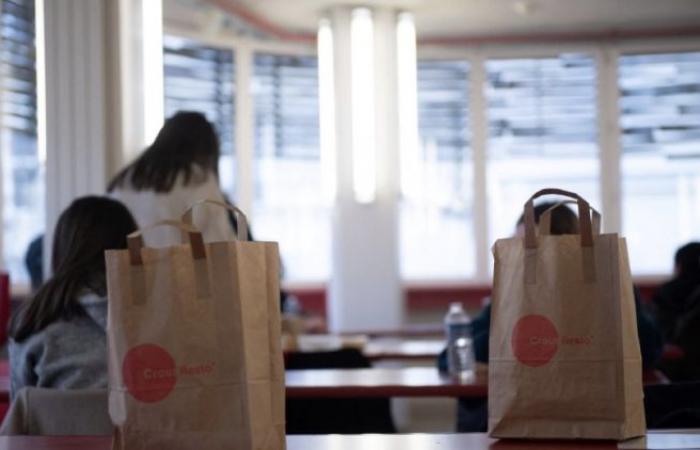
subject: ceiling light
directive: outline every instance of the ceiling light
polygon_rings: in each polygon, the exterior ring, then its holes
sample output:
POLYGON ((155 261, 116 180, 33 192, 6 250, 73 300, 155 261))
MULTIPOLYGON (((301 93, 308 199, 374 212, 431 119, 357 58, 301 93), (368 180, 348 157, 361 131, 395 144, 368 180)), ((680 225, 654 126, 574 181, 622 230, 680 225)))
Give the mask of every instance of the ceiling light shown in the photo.
POLYGON ((142 32, 143 58, 142 62, 143 86, 144 128, 144 144, 148 145, 154 140, 164 121, 163 40, 163 17, 162 0, 145 0, 141 1, 142 9, 142 32))
POLYGON ((334 71, 334 50, 333 33, 330 21, 326 19, 322 19, 319 24, 317 40, 319 90, 319 111, 320 145, 321 172, 323 183, 323 191, 325 199, 332 204, 336 193, 335 160, 336 145, 335 136, 335 104, 334 71))
POLYGON ((401 166, 401 192, 407 198, 414 198, 420 187, 418 176, 420 155, 419 148, 417 98, 417 66, 416 43, 416 32, 413 14, 406 12, 398 14, 396 31, 397 35, 397 75, 398 97, 399 143, 399 150, 401 166))
POLYGON ((374 26, 371 11, 366 8, 357 8, 352 11, 350 28, 351 40, 351 70, 352 124, 353 184, 355 200, 359 203, 370 203, 375 200, 376 190, 375 112, 374 89, 374 26))

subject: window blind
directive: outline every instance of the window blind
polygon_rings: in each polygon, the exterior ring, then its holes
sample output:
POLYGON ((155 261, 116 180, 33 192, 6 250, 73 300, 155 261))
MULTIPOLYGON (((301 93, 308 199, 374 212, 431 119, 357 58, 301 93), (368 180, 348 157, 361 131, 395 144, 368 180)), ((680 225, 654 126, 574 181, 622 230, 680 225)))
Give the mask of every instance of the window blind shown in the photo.
POLYGON ((222 154, 234 154, 234 138, 235 109, 234 96, 235 91, 234 74, 234 55, 232 50, 216 48, 193 42, 179 37, 164 36, 164 85, 166 118, 181 110, 198 111, 204 114, 215 126, 219 135, 222 154))
POLYGON ((255 55, 254 68, 255 140, 255 151, 260 156, 264 155, 282 158, 303 159, 316 159, 320 158, 319 139, 317 57, 303 56, 277 55, 260 53, 255 55))
POLYGON ((590 55, 574 54, 565 54, 552 58, 489 60, 486 65, 488 79, 486 88, 489 122, 489 157, 564 155, 580 156, 597 152, 596 86, 596 69, 594 60, 590 55))

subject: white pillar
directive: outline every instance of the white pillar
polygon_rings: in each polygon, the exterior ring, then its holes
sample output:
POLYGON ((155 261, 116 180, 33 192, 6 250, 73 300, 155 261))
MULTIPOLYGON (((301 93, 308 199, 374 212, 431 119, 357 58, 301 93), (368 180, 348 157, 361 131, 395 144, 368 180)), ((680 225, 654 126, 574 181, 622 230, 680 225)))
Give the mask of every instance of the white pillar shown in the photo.
POLYGON ((334 331, 348 331, 377 328, 390 328, 402 325, 403 303, 399 271, 398 250, 398 141, 396 63, 396 22, 394 11, 375 9, 372 13, 374 24, 374 61, 376 160, 376 199, 368 204, 360 204, 355 199, 353 186, 351 44, 350 24, 351 20, 351 8, 339 7, 332 11, 334 51, 336 122, 336 166, 337 194, 333 214, 333 274, 329 287, 330 328, 334 331))
POLYGON ((236 50, 235 56, 236 60, 236 75, 235 81, 238 94, 235 99, 236 103, 235 143, 236 155, 236 196, 235 203, 247 214, 252 215, 253 209, 254 187, 253 177, 254 165, 254 134, 255 120, 253 106, 253 95, 251 87, 251 82, 253 75, 253 66, 254 62, 253 51, 247 43, 242 43, 236 50))
POLYGON ((607 233, 621 233, 623 224, 621 207, 622 203, 621 170, 621 155, 620 140, 618 72, 617 64, 618 58, 617 50, 609 48, 600 48, 597 54, 598 91, 598 125, 600 161, 600 188, 602 201, 603 231, 607 233))
POLYGON ((145 3, 161 0, 44 0, 37 3, 44 20, 44 51, 38 57, 45 61, 45 97, 46 187, 46 219, 45 262, 49 261, 53 229, 59 213, 76 197, 92 194, 103 195, 109 180, 124 162, 143 149, 146 142, 145 117, 148 94, 144 89, 144 34, 145 26, 141 21, 145 3))
POLYGON ((472 137, 473 173, 474 205, 473 213, 474 217, 474 237, 476 244, 476 279, 482 282, 490 282, 489 267, 492 263, 490 249, 485 243, 490 243, 488 224, 487 183, 486 176, 487 168, 488 123, 487 114, 487 103, 484 92, 486 79, 485 62, 481 52, 477 52, 475 56, 471 61, 471 70, 469 82, 470 104, 469 125, 472 137))
POLYGON ((47 244, 45 248, 50 249, 51 234, 58 215, 74 197, 87 194, 99 194, 104 192, 107 180, 106 156, 107 152, 106 131, 108 116, 106 109, 106 61, 105 56, 106 26, 106 0, 49 0, 44 2, 45 37, 46 123, 47 166, 46 174, 47 244))

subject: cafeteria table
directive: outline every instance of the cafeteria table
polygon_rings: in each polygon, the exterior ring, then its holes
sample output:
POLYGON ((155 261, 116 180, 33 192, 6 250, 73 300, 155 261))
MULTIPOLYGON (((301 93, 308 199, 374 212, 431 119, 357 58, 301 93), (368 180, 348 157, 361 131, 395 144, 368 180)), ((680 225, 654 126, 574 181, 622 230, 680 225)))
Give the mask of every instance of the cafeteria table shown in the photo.
POLYGON ((296 336, 295 341, 288 337, 283 340, 283 347, 286 353, 336 351, 345 348, 352 348, 362 352, 372 362, 390 360, 404 362, 434 362, 445 347, 444 339, 434 338, 407 338, 393 337, 371 338, 365 335, 338 335, 304 334, 296 336))
MULTIPOLYGON (((440 373, 433 367, 370 368, 366 369, 334 369, 290 370, 286 372, 286 398, 356 398, 423 397, 486 398, 488 394, 488 375, 486 365, 477 364, 477 369, 464 380, 456 380, 440 373)), ((667 379, 660 371, 651 370, 643 372, 643 380, 646 385, 669 383, 667 379)))
POLYGON ((460 397, 485 398, 488 394, 486 370, 477 370, 463 381, 454 380, 447 376, 442 375, 433 367, 406 367, 401 368, 337 369, 301 370, 290 370, 286 372, 286 388, 287 398, 321 398, 394 397, 460 397))
MULTIPOLYGON (((610 441, 544 441, 498 440, 490 439, 484 433, 464 434, 341 435, 287 436, 287 450, 321 450, 342 448, 344 450, 364 450, 368 449, 401 450, 409 449, 416 450, 583 450, 645 450, 700 449, 700 434, 694 434, 699 430, 680 430, 670 433, 649 433, 646 437, 618 443, 610 441)), ((14 437, 0 437, 0 450, 111 450, 111 437, 79 437, 75 436, 57 437, 39 437, 18 436, 14 437)))
MULTIPOLYGON (((462 382, 441 374, 433 367, 372 368, 362 369, 332 369, 292 370, 286 371, 286 398, 349 398, 362 397, 366 398, 409 397, 439 397, 486 398, 488 393, 488 377, 485 366, 478 365, 476 370, 462 382)), ((10 385, 9 374, 0 374, 0 403, 8 403, 10 385)), ((658 370, 644 373, 644 384, 656 384, 668 382, 658 370)))
MULTIPOLYGON (((411 367, 409 368, 331 369, 309 370, 290 370, 286 372, 287 398, 314 397, 464 397, 487 397, 487 374, 479 371, 464 382, 456 382, 438 372, 434 367, 411 367)), ((0 402, 9 402, 9 390, 10 386, 9 375, 0 374, 0 402)))

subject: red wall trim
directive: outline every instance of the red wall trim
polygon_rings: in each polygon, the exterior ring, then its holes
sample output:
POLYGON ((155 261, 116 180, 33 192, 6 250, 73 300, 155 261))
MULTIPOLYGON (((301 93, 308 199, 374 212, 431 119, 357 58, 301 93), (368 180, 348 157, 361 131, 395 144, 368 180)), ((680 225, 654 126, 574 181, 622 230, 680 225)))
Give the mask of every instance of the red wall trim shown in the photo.
MULTIPOLYGON (((409 311, 446 310, 451 302, 457 301, 462 302, 464 306, 470 309, 480 309, 483 305, 483 299, 491 294, 491 285, 459 286, 435 286, 412 286, 404 289, 405 307, 409 311)), ((302 289, 289 289, 288 292, 298 298, 304 310, 325 317, 327 313, 326 292, 325 288, 304 288, 302 289)), ((643 302, 647 303, 651 301, 654 292, 659 285, 658 281, 639 281, 634 284, 639 289, 643 302)))
POLYGON ((297 297, 304 311, 327 318, 326 290, 323 288, 300 288, 298 289, 286 289, 286 292, 297 297))
POLYGON ((445 309, 453 302, 461 302, 467 309, 479 309, 484 305, 483 300, 491 294, 491 286, 484 285, 482 286, 447 286, 409 287, 404 290, 405 307, 409 311, 445 309))

